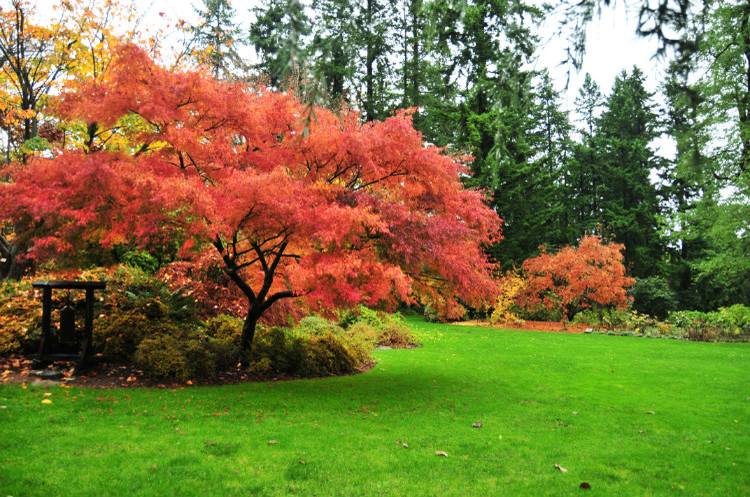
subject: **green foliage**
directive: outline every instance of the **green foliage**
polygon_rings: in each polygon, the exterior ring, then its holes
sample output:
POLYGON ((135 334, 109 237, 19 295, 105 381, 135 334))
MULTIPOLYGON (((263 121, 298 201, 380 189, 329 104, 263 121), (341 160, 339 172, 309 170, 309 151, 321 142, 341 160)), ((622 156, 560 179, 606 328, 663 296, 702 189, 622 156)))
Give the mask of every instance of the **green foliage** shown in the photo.
POLYGON ((354 337, 361 335, 368 341, 372 341, 374 345, 382 347, 399 348, 408 348, 420 345, 418 340, 406 323, 402 315, 398 313, 392 314, 373 310, 361 305, 356 311, 345 316, 338 324, 347 329, 348 334, 354 337))
POLYGON ((717 340, 750 340, 750 307, 738 304, 711 312, 689 311, 679 311, 669 314, 668 322, 675 328, 679 330, 692 340, 712 341, 717 340))
POLYGON ((151 274, 155 273, 159 268, 159 261, 151 254, 145 251, 135 250, 131 250, 122 255, 122 260, 123 264, 140 269, 145 272, 151 274))
POLYGON ((192 378, 192 372, 185 355, 183 341, 172 335, 159 335, 146 338, 139 343, 133 359, 136 365, 151 377, 161 379, 172 379, 183 381, 192 378))
POLYGON ((271 327, 273 328, 259 327, 253 342, 250 372, 260 377, 282 376, 303 377, 314 377, 353 373, 364 369, 373 363, 371 353, 373 345, 363 333, 349 333, 334 323, 316 316, 311 316, 300 321, 298 325, 292 328, 271 327))
POLYGON ((633 307, 636 311, 650 315, 659 319, 664 319, 672 311, 676 309, 677 301, 675 293, 670 287, 667 281, 663 277, 656 276, 645 278, 637 279, 635 284, 630 290, 630 294, 633 298, 633 307))
POLYGON ((629 334, 648 336, 655 336, 668 335, 672 334, 672 330, 670 326, 660 322, 651 316, 645 315, 632 310, 622 310, 607 308, 602 308, 598 309, 587 309, 577 313, 572 322, 588 324, 596 330, 611 332, 622 332, 629 334))
POLYGON ((130 310, 122 312, 116 311, 114 315, 110 314, 104 319, 100 319, 95 328, 94 339, 95 350, 102 352, 108 359, 118 361, 131 361, 140 344, 144 339, 162 336, 175 336, 180 334, 181 328, 162 316, 148 315, 138 310, 130 310))

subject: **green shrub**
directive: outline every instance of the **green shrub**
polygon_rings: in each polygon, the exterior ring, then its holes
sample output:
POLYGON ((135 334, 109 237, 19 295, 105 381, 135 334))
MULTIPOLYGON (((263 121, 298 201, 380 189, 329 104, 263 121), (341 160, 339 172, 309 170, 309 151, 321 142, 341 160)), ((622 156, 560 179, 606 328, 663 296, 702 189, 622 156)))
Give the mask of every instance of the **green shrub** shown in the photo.
POLYGON ((419 342, 400 314, 390 314, 372 310, 361 305, 356 314, 346 316, 346 320, 339 323, 346 326, 350 336, 362 335, 366 341, 370 341, 376 346, 396 348, 407 348, 417 346, 419 342))
POLYGON ((586 309, 576 314, 572 322, 588 324, 595 330, 614 332, 612 331, 626 332, 632 334, 654 336, 670 334, 671 330, 670 326, 660 322, 651 316, 645 315, 632 310, 621 310, 610 308, 602 308, 598 309, 586 309))
POLYGON ((677 298, 674 292, 664 278, 657 276, 637 280, 629 292, 633 299, 633 308, 637 311, 663 320, 668 314, 676 308, 677 304, 677 298))
POLYGON ((226 370, 238 363, 239 356, 239 349, 225 339, 212 338, 201 331, 193 330, 177 330, 173 329, 168 333, 163 333, 143 338, 137 346, 132 361, 149 376, 154 378, 184 381, 190 379, 210 378, 215 377, 218 372, 226 370))
POLYGON ((304 377, 313 377, 346 374, 355 372, 361 365, 359 361, 360 352, 357 347, 349 344, 339 335, 330 332, 310 336, 297 341, 296 345, 298 349, 299 361, 297 374, 304 377))
POLYGON ((689 311, 680 311, 674 312, 669 315, 668 321, 673 327, 692 340, 712 341, 722 339, 737 340, 735 339, 745 340, 750 339, 750 307, 738 304, 711 312, 689 311))
POLYGON ((334 323, 317 316, 311 316, 300 321, 298 325, 292 328, 272 327, 274 328, 259 327, 256 333, 251 354, 251 363, 250 372, 257 376, 266 377, 278 375, 300 377, 314 377, 353 373, 361 370, 372 364, 371 352, 374 344, 367 336, 375 336, 373 328, 363 324, 353 326, 346 330, 334 323), (351 332, 354 326, 361 331, 363 327, 367 326, 367 335, 351 332))
POLYGON ((176 336, 181 334, 180 323, 176 323, 162 316, 156 317, 137 310, 130 310, 123 312, 115 312, 100 320, 95 328, 94 341, 95 350, 101 351, 105 357, 112 360, 125 361, 131 360, 139 344, 146 338, 165 335, 176 336))
POLYGON ((330 333, 336 335, 343 335, 343 328, 337 324, 322 317, 314 315, 301 319, 297 325, 292 328, 294 333, 300 336, 322 336, 330 333))
POLYGON ((160 379, 173 379, 184 381, 192 377, 192 371, 183 349, 184 343, 178 337, 170 335, 162 335, 143 339, 139 344, 134 355, 134 363, 150 377, 160 379))
POLYGON ((159 261, 154 256, 147 252, 138 250, 132 250, 134 251, 129 251, 122 255, 122 260, 123 264, 135 268, 137 268, 149 274, 154 274, 159 268, 159 261))

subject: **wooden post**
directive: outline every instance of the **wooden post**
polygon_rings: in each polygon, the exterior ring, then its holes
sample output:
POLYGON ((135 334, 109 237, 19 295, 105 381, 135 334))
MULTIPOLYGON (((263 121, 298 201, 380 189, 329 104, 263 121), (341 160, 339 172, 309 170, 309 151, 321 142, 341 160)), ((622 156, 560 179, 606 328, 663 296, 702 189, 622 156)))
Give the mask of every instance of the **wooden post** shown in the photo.
POLYGON ((85 366, 89 359, 91 343, 92 343, 93 320, 94 306, 94 288, 86 288, 85 293, 85 315, 84 334, 82 342, 80 361, 79 360, 81 366, 85 366))
POLYGON ((52 287, 42 287, 43 296, 42 301, 43 306, 42 323, 42 336, 39 349, 38 360, 43 361, 47 351, 47 347, 50 339, 51 331, 52 294, 52 287))

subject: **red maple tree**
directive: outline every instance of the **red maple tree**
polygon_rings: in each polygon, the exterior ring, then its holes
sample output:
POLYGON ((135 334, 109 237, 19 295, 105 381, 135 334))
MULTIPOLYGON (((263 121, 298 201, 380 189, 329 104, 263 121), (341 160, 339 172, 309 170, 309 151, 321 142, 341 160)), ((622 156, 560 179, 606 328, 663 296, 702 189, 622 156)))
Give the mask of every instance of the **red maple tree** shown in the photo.
POLYGON ((327 308, 357 304, 378 305, 417 301, 434 306, 445 316, 457 316, 463 303, 479 307, 494 296, 496 287, 482 245, 499 239, 501 220, 485 205, 482 193, 463 188, 460 177, 468 173, 465 166, 436 147, 425 146, 407 111, 381 122, 361 124, 357 113, 335 114, 323 108, 310 108, 288 94, 215 80, 199 72, 172 72, 157 65, 137 46, 119 48, 108 75, 97 82, 79 83, 61 96, 55 110, 62 120, 82 122, 84 131, 51 159, 37 158, 14 169, 11 183, 0 187, 0 216, 35 234, 26 256, 34 259, 61 258, 90 246, 136 245, 144 247, 179 243, 182 267, 199 267, 204 260, 219 262, 236 289, 222 289, 228 300, 234 292, 241 294, 247 308, 242 343, 246 352, 251 347, 257 320, 281 299, 300 298, 311 308, 327 308))
POLYGON ((621 308, 628 305, 627 288, 633 285, 636 280, 627 276, 623 260, 623 245, 614 243, 603 243, 598 236, 584 236, 577 247, 567 246, 553 254, 544 252, 539 256, 525 260, 523 266, 527 281, 525 286, 519 297, 520 305, 530 311, 541 308, 561 311, 564 318, 568 318, 576 310, 598 306, 610 306, 621 308))

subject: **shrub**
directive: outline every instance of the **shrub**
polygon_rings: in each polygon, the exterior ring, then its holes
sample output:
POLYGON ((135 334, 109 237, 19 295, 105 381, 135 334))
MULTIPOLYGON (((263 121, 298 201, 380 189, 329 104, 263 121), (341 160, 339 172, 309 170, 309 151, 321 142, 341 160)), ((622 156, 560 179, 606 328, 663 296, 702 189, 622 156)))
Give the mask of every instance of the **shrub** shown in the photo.
POLYGON ((750 339, 750 307, 738 304, 711 312, 689 311, 678 311, 669 314, 668 322, 675 328, 692 340, 711 341, 721 339, 728 339, 732 340, 741 339, 750 339))
POLYGON ((159 268, 159 261, 154 256, 147 252, 138 250, 132 250, 134 251, 129 251, 122 255, 122 260, 123 264, 135 268, 137 268, 149 274, 154 274, 159 268))
POLYGON ((600 308, 596 309, 586 309, 577 313, 573 320, 575 322, 588 324, 594 329, 608 331, 622 331, 634 334, 654 336, 668 334, 671 332, 671 328, 663 323, 650 316, 642 314, 632 310, 622 310, 610 308, 600 308))
POLYGON ((510 273, 500 279, 500 292, 498 296, 492 313, 490 317, 490 322, 497 324, 503 323, 518 324, 524 323, 517 313, 518 309, 516 303, 517 297, 524 288, 526 284, 525 280, 518 274, 510 273))
POLYGON ((237 364, 239 357, 239 348, 226 339, 214 338, 198 330, 172 330, 143 338, 137 346, 132 358, 133 362, 149 376, 160 379, 171 379, 181 381, 198 378, 213 378, 219 371, 224 371, 237 364))
POLYGON ((301 336, 321 336, 331 333, 337 335, 342 335, 344 331, 342 327, 331 321, 319 316, 314 315, 312 316, 308 316, 300 320, 298 324, 293 329, 294 333, 301 336))
POLYGON ((36 351, 41 334, 41 300, 35 296, 29 282, 3 281, 0 284, 0 355, 6 355, 32 352, 36 351))
POLYGON ((179 326, 168 320, 148 316, 135 310, 121 312, 116 312, 105 319, 95 328, 94 341, 95 349, 101 351, 107 359, 118 361, 128 361, 132 359, 140 343, 146 338, 167 335, 177 335, 181 332, 179 326))
POLYGON ((352 373, 362 370, 372 364, 371 354, 373 343, 366 338, 366 334, 352 333, 354 327, 364 327, 372 332, 373 328, 363 323, 353 325, 346 330, 336 324, 316 316, 302 319, 299 324, 293 328, 271 327, 259 326, 253 343, 250 372, 256 376, 265 377, 277 375, 301 377, 313 377, 352 373))
POLYGON ((664 278, 657 276, 637 280, 629 292, 633 300, 632 306, 636 311, 653 316, 660 319, 664 319, 671 311, 675 310, 677 303, 676 295, 664 278))
POLYGON ((527 259, 523 264, 526 282, 518 298, 518 304, 531 313, 535 313, 545 309, 549 311, 558 310, 563 318, 567 319, 582 309, 597 306, 607 306, 625 308, 628 303, 627 289, 634 283, 633 278, 628 277, 623 262, 623 244, 603 243, 601 239, 595 236, 584 236, 577 247, 566 246, 553 255, 543 251, 539 256, 527 259))
POLYGON ((192 377, 192 371, 183 350, 183 343, 179 338, 171 335, 162 335, 143 339, 138 346, 134 358, 134 363, 150 377, 162 379, 173 379, 184 381, 192 377))
POLYGON ((378 346, 396 348, 407 348, 416 346, 420 343, 399 313, 391 314, 372 310, 361 305, 353 316, 347 315, 344 321, 340 321, 341 326, 346 326, 351 337, 359 335, 378 346))

